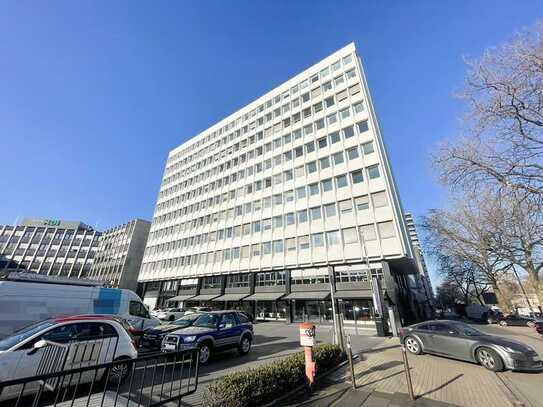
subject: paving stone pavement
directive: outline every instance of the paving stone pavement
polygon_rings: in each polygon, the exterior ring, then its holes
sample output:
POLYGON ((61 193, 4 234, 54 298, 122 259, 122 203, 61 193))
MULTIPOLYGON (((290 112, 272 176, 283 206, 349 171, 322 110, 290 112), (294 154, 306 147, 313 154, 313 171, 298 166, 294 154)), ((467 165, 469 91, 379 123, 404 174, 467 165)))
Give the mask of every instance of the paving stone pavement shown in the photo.
POLYGON ((350 377, 348 366, 333 373, 320 383, 310 400, 289 400, 293 404, 312 406, 372 407, 377 406, 389 407, 402 406, 424 406, 509 407, 513 406, 511 396, 495 374, 477 365, 430 355, 409 356, 410 369, 415 394, 418 398, 414 402, 409 399, 399 342, 397 338, 391 338, 370 351, 360 354, 360 358, 355 364, 356 391, 351 390, 350 377))

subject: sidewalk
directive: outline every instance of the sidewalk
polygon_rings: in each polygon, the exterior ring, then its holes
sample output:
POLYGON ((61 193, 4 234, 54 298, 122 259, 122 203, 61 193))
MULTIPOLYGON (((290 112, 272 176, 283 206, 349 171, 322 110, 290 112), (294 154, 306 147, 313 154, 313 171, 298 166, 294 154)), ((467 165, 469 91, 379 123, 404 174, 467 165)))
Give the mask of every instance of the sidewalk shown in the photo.
POLYGON ((408 397, 403 363, 398 339, 393 337, 370 351, 363 353, 355 364, 355 374, 357 390, 352 390, 348 365, 333 373, 317 385, 310 399, 301 395, 295 399, 289 400, 289 404, 308 406, 376 407, 423 406, 510 407, 512 404, 506 389, 495 374, 477 365, 429 355, 414 356, 409 354, 410 369, 416 400, 412 402, 408 397))

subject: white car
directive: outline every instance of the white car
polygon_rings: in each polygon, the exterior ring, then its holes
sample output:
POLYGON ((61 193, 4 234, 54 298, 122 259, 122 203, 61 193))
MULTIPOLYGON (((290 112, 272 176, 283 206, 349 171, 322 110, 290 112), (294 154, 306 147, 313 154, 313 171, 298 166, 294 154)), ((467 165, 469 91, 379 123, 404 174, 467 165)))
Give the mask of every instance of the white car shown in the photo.
MULTIPOLYGON (((133 339, 127 331, 125 324, 121 318, 98 315, 99 316, 78 316, 50 319, 33 324, 16 332, 10 336, 0 340, 0 383, 6 381, 28 377, 59 370, 63 363, 65 370, 122 360, 127 362, 116 365, 110 370, 109 382, 116 383, 122 381, 129 375, 131 360, 137 358, 137 352, 133 339)), ((4 388, 0 395, 0 401, 17 397, 23 385, 15 385, 4 388)), ((31 382, 26 384, 24 394, 33 394, 39 389, 39 382, 31 382)), ((93 370, 82 375, 81 383, 92 381, 95 374, 93 370)))
POLYGON ((163 321, 173 321, 180 318, 185 315, 185 310, 180 308, 166 308, 166 309, 159 311, 156 316, 159 319, 163 321))

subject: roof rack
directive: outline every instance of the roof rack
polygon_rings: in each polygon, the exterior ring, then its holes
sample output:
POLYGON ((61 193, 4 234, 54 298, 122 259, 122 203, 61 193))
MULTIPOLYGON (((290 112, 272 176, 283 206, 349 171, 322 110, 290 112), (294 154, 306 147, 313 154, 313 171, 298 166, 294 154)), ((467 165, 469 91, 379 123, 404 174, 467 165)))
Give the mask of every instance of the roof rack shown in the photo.
POLYGON ((107 286, 105 282, 97 280, 93 280, 77 279, 54 276, 36 274, 36 273, 11 272, 3 279, 9 281, 28 282, 50 284, 57 284, 70 285, 83 286, 102 287, 107 286))

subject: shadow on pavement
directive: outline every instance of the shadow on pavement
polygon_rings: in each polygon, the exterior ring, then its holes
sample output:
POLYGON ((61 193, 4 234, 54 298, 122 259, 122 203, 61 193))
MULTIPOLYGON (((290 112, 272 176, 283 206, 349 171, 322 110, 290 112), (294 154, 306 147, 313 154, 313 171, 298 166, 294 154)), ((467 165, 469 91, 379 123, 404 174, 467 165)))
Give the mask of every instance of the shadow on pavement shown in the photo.
POLYGON ((416 398, 421 398, 432 393, 445 387, 455 381, 464 376, 463 374, 460 374, 456 376, 442 384, 419 395, 416 395, 416 398))

